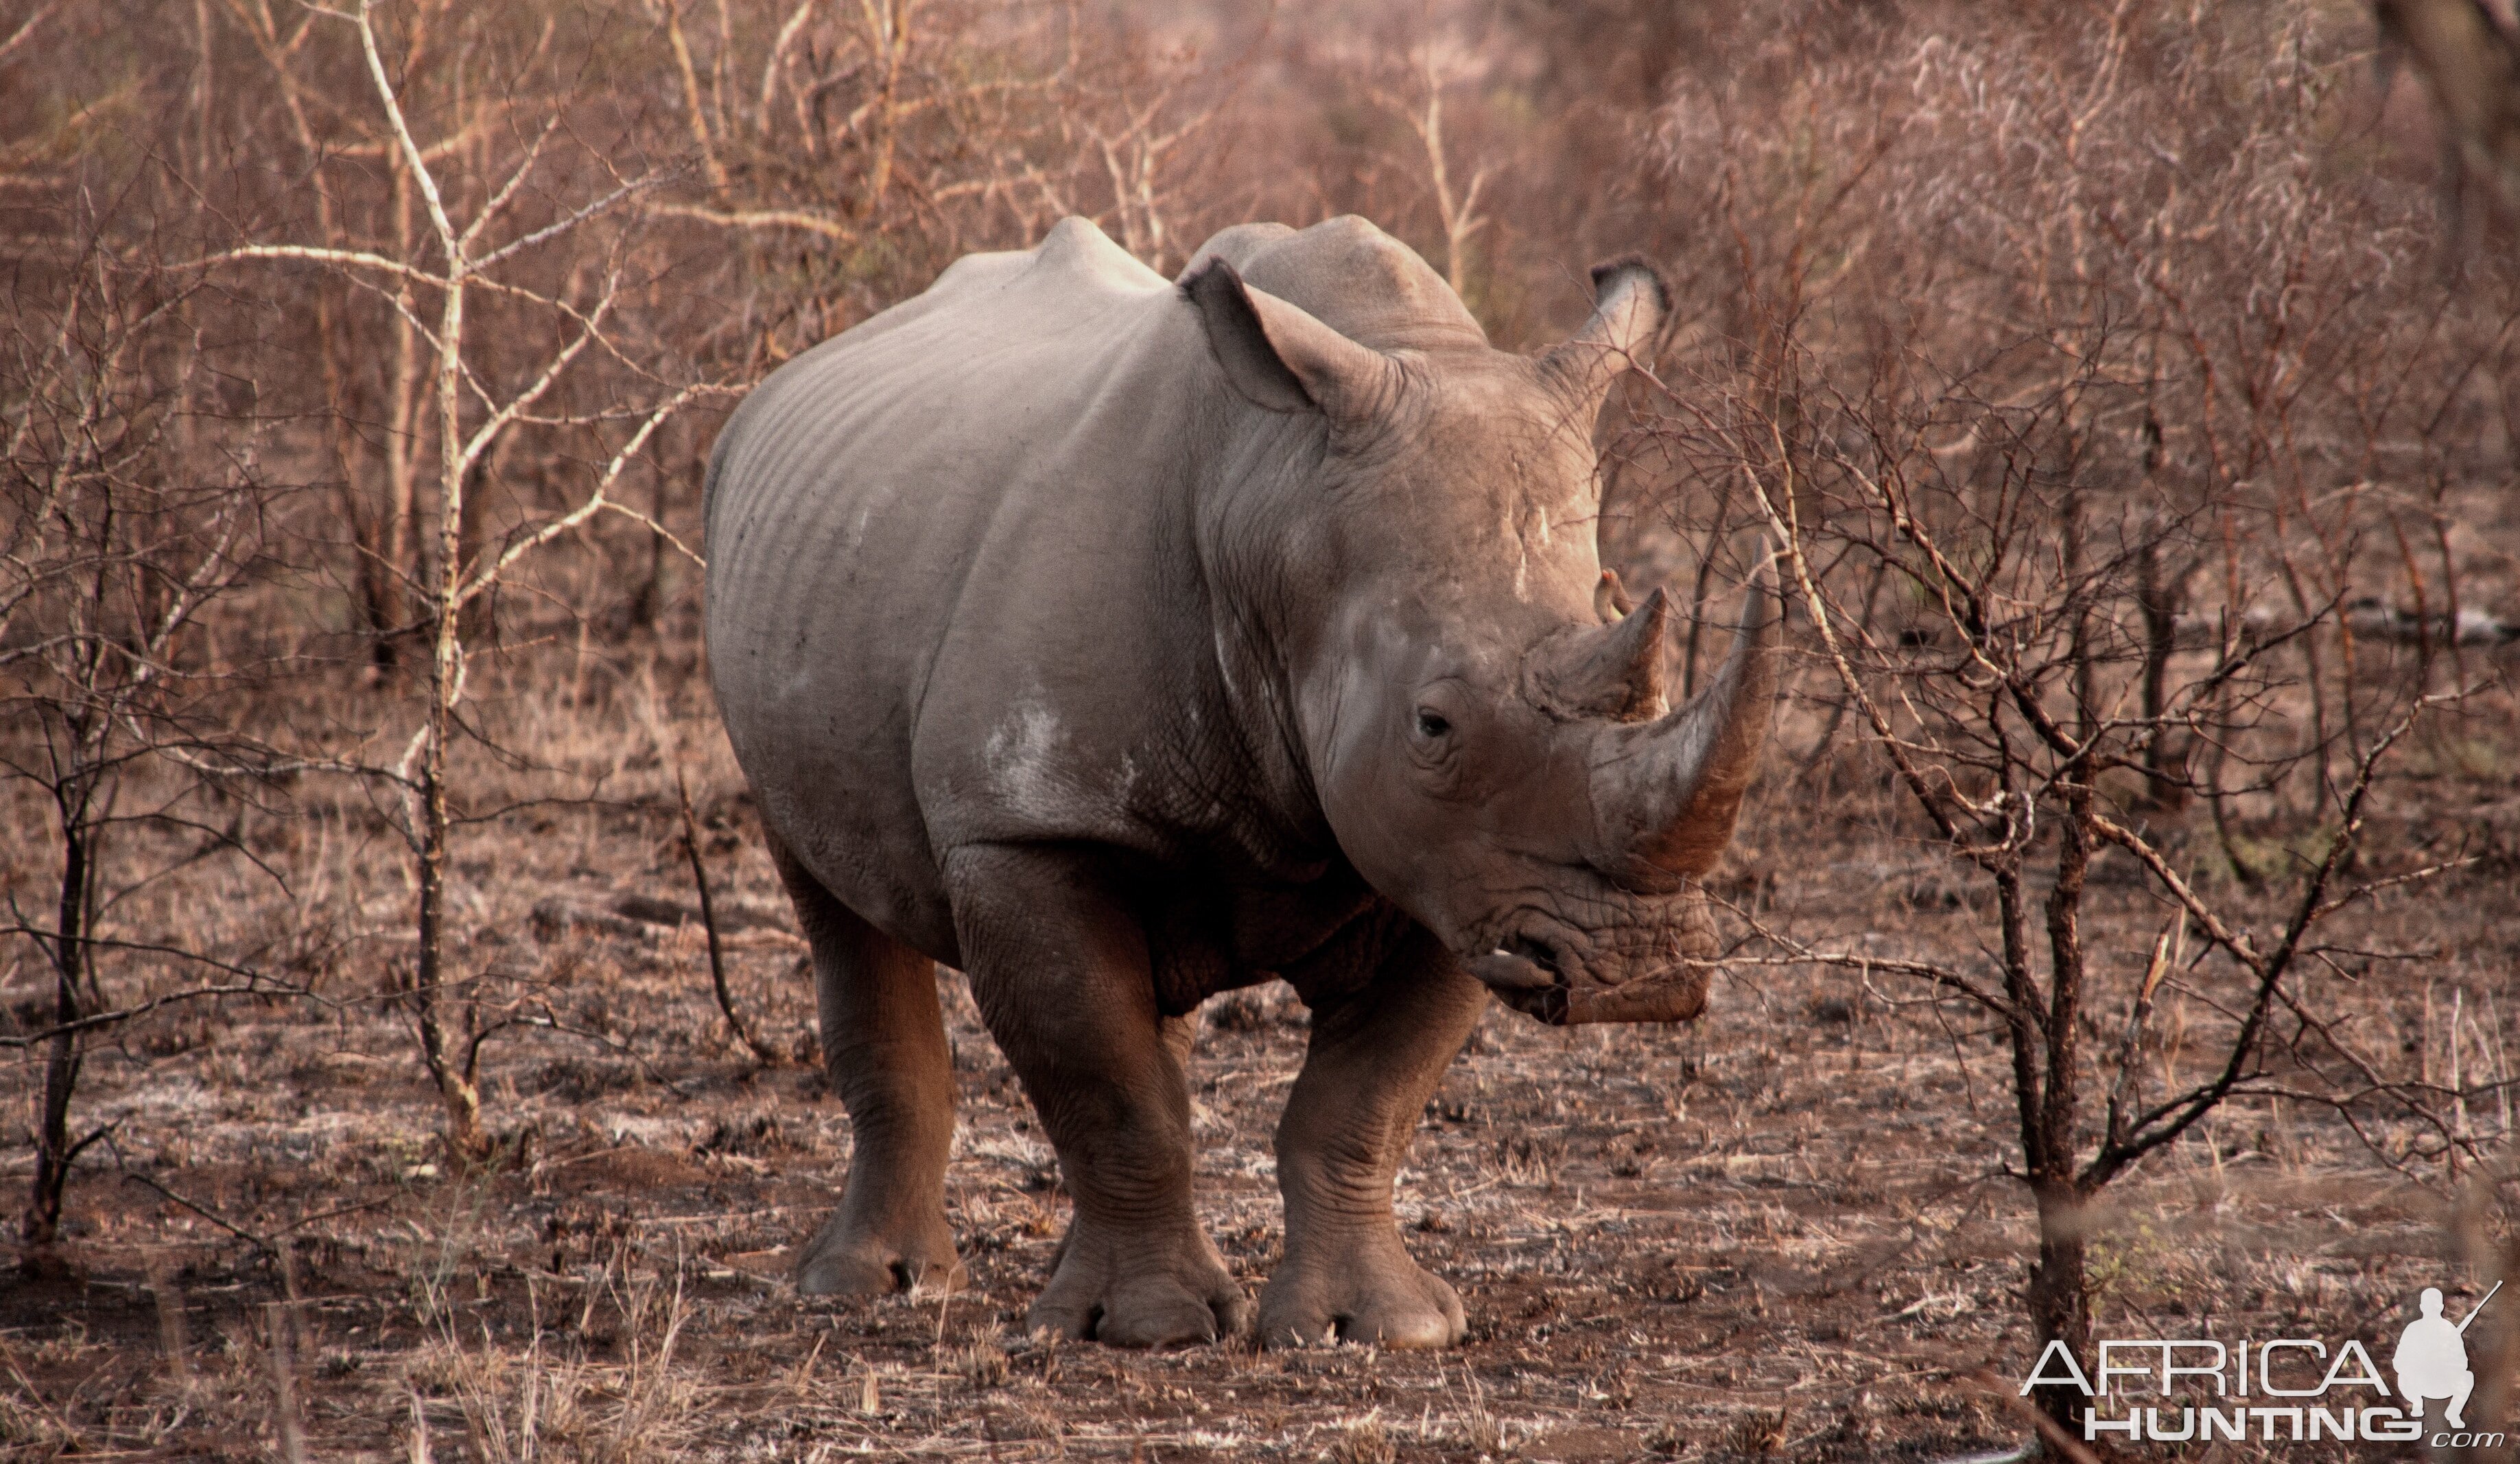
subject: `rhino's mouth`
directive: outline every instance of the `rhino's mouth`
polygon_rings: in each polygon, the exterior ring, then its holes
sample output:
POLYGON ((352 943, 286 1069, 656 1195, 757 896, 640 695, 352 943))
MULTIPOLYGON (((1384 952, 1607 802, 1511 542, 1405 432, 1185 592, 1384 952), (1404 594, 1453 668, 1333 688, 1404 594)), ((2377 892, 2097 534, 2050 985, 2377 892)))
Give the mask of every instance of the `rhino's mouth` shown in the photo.
POLYGON ((1570 964, 1558 949, 1529 935, 1514 934, 1487 953, 1473 957, 1466 963, 1471 973, 1510 1006, 1549 1025, 1565 1025, 1573 983, 1568 974, 1570 964))
POLYGON ((1702 1012, 1718 944, 1703 891, 1691 887, 1598 929, 1563 930, 1552 919, 1517 920, 1484 949, 1464 956, 1464 967, 1509 1006, 1547 1025, 1621 1022, 1662 1023, 1688 1021, 1702 1012))

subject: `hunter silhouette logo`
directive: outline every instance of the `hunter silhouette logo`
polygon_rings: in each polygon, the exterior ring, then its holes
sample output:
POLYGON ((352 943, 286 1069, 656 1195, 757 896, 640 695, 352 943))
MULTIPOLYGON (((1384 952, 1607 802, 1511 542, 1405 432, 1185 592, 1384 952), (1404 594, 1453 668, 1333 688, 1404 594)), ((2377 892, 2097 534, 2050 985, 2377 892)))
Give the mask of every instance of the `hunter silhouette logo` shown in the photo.
POLYGON ((2427 1288, 2419 1295, 2419 1316, 2405 1327, 2392 1359, 2401 1395, 2418 1415, 2426 1400, 2446 1400, 2445 1421, 2453 1429, 2464 1428, 2463 1408, 2474 1389, 2475 1377, 2468 1365, 2463 1333, 2502 1285, 2498 1280, 2466 1318, 2453 1325, 2443 1315, 2443 1293, 2437 1288, 2427 1288))
POLYGON ((2071 1388, 2089 1399, 2081 1417, 2086 1442, 2107 1435, 2157 1442, 2231 1441, 2410 1442, 2424 1438, 2427 1405, 2441 1403, 2443 1428, 2427 1441, 2435 1447, 2501 1447, 2504 1433, 2469 1433, 2463 1411, 2477 1384, 2465 1349, 2465 1332, 2502 1288, 2498 1280, 2460 1321, 2449 1319, 2440 1288, 2424 1288, 2391 1356, 2388 1380, 2361 1340, 2349 1338, 2335 1344, 2313 1338, 2240 1339, 2234 1346, 2209 1338, 2104 1339, 2096 1343, 2096 1368, 2088 1376, 2063 1341, 2051 1341, 2020 1388, 2024 1395, 2041 1386, 2071 1388))

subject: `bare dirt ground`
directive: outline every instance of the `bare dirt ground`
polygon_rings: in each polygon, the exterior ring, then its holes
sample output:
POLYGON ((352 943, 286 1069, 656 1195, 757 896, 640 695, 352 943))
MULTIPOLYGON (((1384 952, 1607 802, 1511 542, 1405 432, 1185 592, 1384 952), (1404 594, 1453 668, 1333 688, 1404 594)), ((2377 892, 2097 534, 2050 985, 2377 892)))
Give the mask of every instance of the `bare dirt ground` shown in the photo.
MULTIPOLYGON (((432 1459, 1243 1458, 1943 1458, 2016 1446, 2028 1430, 2008 1399, 2032 1358, 2018 1294, 2034 1236, 2012 1155, 2002 1051, 1981 1016, 1876 978, 1767 968, 1733 976, 1692 1029, 1552 1031, 1493 1010, 1429 1107, 1398 1202, 1415 1254, 1462 1291, 1472 1333, 1454 1353, 1258 1352, 1243 1342, 1152 1355, 1025 1339, 1020 1322, 1065 1220, 1054 1158, 956 975, 943 972, 963 1102, 949 1203, 973 1288, 851 1305, 799 1300, 783 1280, 789 1248, 819 1220, 847 1164, 849 1127, 814 1067, 757 1063, 716 1015, 674 822, 670 781, 642 728, 652 699, 669 709, 693 758, 741 1009, 783 1050, 808 1051, 812 1003, 785 909, 688 662, 645 670, 523 675, 491 704, 558 771, 479 772, 475 806, 570 782, 585 800, 518 803, 467 834, 457 898, 483 1001, 485 1117, 511 1147, 488 1173, 451 1165, 390 984, 406 909, 390 836, 363 802, 249 829, 249 844, 309 874, 285 901, 246 867, 185 887, 205 939, 252 943, 321 998, 172 1006, 92 1050, 77 1125, 112 1124, 72 1181, 63 1266, 0 1281, 0 1451, 19 1457, 432 1459)), ((2294 1102, 2249 1101, 2111 1189, 2092 1259, 2103 1335, 2390 1338, 2417 1288, 2470 1279, 2452 1174, 2408 1152, 2420 1136, 2294 1102)), ((2379 848, 2419 845, 2456 826, 2483 861, 2355 918, 2368 941, 2436 953, 2367 979, 2346 1020, 2421 1063, 2497 1061, 2512 1045, 2520 790, 2500 732, 2385 802, 2379 848)), ((1929 849, 1904 841, 1860 754, 1802 769, 1782 756, 1746 820, 1727 895, 1815 940, 1976 941, 1975 897, 1929 849)), ((1236 1271, 1256 1292, 1281 1244, 1269 1135, 1304 1046, 1304 1013, 1280 987, 1211 1002, 1193 1060, 1204 1218, 1236 1271)), ((2120 877, 2093 940, 2137 962, 2160 919, 2120 877)), ((2320 1457, 2333 1443, 2188 1447, 2180 1458, 2320 1457)), ((2507 1150, 2511 1089, 2464 1121, 2507 1150)), ((22 1185, 30 1150, 14 1129, 0 1164, 22 1185)))

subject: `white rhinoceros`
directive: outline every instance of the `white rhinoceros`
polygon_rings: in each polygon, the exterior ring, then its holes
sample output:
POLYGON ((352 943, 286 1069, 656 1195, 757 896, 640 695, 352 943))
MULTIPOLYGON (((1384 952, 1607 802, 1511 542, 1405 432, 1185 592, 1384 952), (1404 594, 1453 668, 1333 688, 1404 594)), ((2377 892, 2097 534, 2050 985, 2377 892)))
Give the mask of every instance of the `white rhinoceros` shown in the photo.
POLYGON ((1072 218, 1031 251, 964 257, 927 290, 788 362, 749 395, 717 440, 706 492, 708 649, 720 709, 815 956, 826 1057, 857 1145, 841 1205, 796 1266, 806 1292, 874 1292, 960 1274, 941 1200, 955 1091, 933 963, 958 966, 1057 1149, 1075 1217, 1031 1321, 1071 1336, 1148 1346, 1207 1340, 1241 1328, 1251 1309, 1197 1222, 1185 1062, 1192 1011, 1214 993, 1282 977, 1312 1009, 1311 1045, 1277 1136, 1286 1245, 1258 1306, 1266 1341, 1443 1346, 1463 1332, 1458 1296, 1406 1255, 1389 1210, 1393 1177, 1426 1096, 1492 991, 1544 1021, 1686 1020, 1701 1008, 1714 932, 1695 883, 1726 846, 1774 703, 1775 595, 1754 588, 1731 657, 1695 701, 1673 712, 1662 694, 1663 595, 1632 610, 1598 561, 1594 418, 1669 305, 1659 277, 1636 261, 1596 270, 1598 311, 1577 337, 1536 358, 1497 352, 1453 292, 1411 251, 1361 219, 1243 228, 1221 233, 1170 283, 1072 218))

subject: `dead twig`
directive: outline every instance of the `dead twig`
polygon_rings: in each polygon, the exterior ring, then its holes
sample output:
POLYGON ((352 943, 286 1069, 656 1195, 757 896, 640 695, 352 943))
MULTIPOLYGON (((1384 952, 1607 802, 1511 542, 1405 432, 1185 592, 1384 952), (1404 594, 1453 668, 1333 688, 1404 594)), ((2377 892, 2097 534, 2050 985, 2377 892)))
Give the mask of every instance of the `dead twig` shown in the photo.
POLYGON ((736 1008, 726 974, 720 930, 698 840, 698 824, 682 763, 677 755, 672 760, 683 844, 693 878, 703 930, 713 992, 720 1010, 734 1036, 766 1066, 779 1066, 783 1055, 751 1034, 736 1008))

